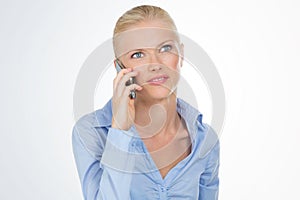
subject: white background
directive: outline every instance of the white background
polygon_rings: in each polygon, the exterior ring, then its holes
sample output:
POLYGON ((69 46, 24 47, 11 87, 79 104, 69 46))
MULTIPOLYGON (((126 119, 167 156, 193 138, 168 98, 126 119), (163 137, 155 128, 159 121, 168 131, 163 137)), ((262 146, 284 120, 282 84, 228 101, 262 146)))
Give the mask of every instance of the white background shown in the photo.
POLYGON ((0 185, 0 199, 61 200, 82 200, 81 190, 73 157, 71 143, 71 131, 74 124, 73 113, 73 91, 77 75, 84 61, 93 50, 111 36, 115 22, 122 13, 134 6, 142 4, 151 4, 158 5, 167 10, 174 19, 180 32, 197 42, 209 55, 218 69, 225 88, 227 110, 226 121, 221 138, 220 200, 235 200, 270 199, 274 200, 291 199, 300 199, 299 189, 300 169, 299 154, 300 150, 299 108, 299 69, 300 36, 299 19, 300 4, 297 0, 273 1, 262 0, 242 1, 237 0, 219 1, 121 1, 44 1, 22 0, 0 1, 0 38, 1 94, 0 185))

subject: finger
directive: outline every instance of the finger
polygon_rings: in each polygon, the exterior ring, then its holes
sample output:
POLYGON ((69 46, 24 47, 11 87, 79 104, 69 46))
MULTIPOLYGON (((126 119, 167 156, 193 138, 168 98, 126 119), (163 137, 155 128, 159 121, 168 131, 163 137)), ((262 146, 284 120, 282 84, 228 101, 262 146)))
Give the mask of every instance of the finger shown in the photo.
POLYGON ((119 95, 116 96, 118 96, 122 95, 122 94, 124 90, 127 85, 126 82, 130 80, 129 79, 137 75, 138 72, 136 71, 132 71, 134 72, 129 72, 124 75, 123 76, 119 82, 117 83, 115 83, 114 88, 114 93, 119 95))
POLYGON ((139 91, 142 90, 142 87, 136 84, 132 84, 128 86, 125 86, 114 92, 114 97, 119 98, 126 98, 126 100, 129 95, 131 90, 135 90, 139 91))
POLYGON ((114 90, 115 88, 115 87, 122 77, 127 73, 132 71, 132 68, 125 68, 127 69, 122 69, 118 74, 117 72, 116 78, 115 76, 113 83, 114 81, 114 90))
POLYGON ((138 72, 136 71, 131 71, 133 72, 129 72, 123 75, 123 77, 119 80, 119 84, 118 82, 117 85, 126 86, 126 82, 129 81, 130 78, 133 77, 137 76, 138 74, 138 72))
POLYGON ((118 90, 116 90, 114 94, 116 98, 122 98, 120 97, 127 98, 129 95, 131 90, 135 90, 139 91, 142 90, 142 87, 136 84, 132 84, 128 86, 125 86, 121 88, 118 90))
POLYGON ((130 85, 125 87, 125 88, 122 94, 123 94, 124 97, 128 97, 129 96, 131 91, 134 90, 141 91, 143 88, 140 86, 136 84, 132 84, 130 85))

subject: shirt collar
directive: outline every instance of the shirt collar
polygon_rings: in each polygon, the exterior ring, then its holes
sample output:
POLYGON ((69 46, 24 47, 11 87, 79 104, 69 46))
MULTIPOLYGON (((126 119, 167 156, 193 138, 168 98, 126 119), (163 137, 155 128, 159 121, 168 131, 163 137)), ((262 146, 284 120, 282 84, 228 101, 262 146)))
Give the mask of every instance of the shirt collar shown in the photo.
MULTIPOLYGON (((180 98, 176 98, 177 104, 177 111, 180 115, 185 121, 187 125, 190 132, 195 133, 195 124, 196 122, 199 127, 199 125, 203 126, 202 121, 202 117, 203 115, 195 108, 180 98)), ((112 112, 112 99, 110 99, 105 105, 103 108, 96 110, 96 117, 97 121, 95 125, 95 127, 104 127, 111 126, 112 112)))
POLYGON ((196 137, 197 132, 199 127, 202 129, 203 128, 202 119, 203 115, 195 108, 181 98, 177 98, 177 111, 185 121, 187 128, 193 143, 196 137))

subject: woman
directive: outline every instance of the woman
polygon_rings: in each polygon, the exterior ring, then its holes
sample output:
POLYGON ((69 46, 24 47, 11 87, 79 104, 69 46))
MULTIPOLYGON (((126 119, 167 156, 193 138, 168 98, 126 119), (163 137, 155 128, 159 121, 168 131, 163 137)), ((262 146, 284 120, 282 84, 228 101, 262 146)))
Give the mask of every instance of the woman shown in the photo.
POLYGON ((219 164, 219 140, 211 140, 206 138, 216 138, 214 133, 210 127, 202 122, 202 114, 186 102, 176 96, 176 89, 182 64, 184 46, 180 41, 175 24, 167 12, 158 7, 145 5, 136 7, 128 11, 120 17, 115 26, 113 42, 115 55, 115 67, 123 67, 116 76, 113 83, 113 97, 103 108, 84 116, 78 120, 73 129, 73 150, 85 200, 100 199, 118 200, 135 199, 142 200, 151 199, 199 199, 204 200, 217 199, 219 182, 218 174, 219 164), (204 157, 200 150, 209 148, 204 157))

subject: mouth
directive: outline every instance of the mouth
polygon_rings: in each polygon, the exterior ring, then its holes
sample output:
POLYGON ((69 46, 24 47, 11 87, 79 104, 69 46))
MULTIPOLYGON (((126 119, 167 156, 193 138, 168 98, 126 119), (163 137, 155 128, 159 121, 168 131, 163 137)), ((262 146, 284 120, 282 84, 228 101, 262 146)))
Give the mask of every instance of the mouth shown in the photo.
POLYGON ((165 83, 169 77, 166 75, 159 75, 157 76, 156 76, 153 78, 147 81, 147 83, 151 84, 152 85, 159 85, 165 83))

